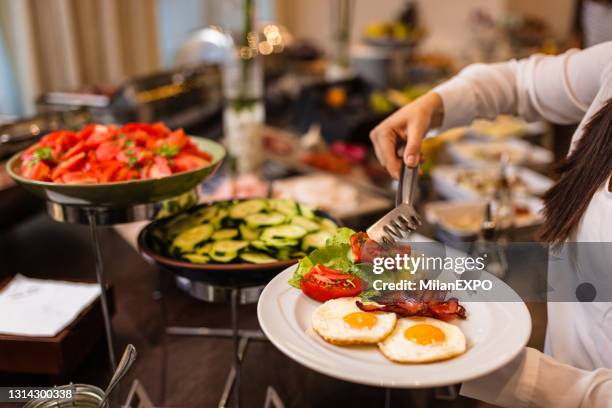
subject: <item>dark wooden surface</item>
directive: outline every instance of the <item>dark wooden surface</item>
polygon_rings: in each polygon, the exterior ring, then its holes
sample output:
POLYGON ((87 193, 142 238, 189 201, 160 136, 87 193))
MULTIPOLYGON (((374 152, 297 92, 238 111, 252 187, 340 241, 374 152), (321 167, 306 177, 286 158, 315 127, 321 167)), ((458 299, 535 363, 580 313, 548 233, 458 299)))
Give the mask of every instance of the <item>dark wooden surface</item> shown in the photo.
MULTIPOLYGON (((142 382, 154 401, 159 404, 162 343, 159 305, 153 295, 157 285, 157 270, 145 263, 135 251, 112 230, 106 228, 101 235, 107 273, 115 288, 116 310, 113 322, 116 333, 116 347, 119 354, 128 343, 133 343, 138 351, 138 360, 123 383, 122 392, 124 398, 132 381, 137 378, 142 382)), ((286 357, 268 342, 251 342, 245 358, 241 394, 244 407, 262 407, 267 386, 274 386, 287 407, 337 407, 353 405, 361 407, 383 407, 384 391, 378 388, 352 384, 319 374, 303 367, 286 357)), ((19 272, 32 277, 95 279, 93 261, 87 228, 81 226, 56 224, 44 214, 40 214, 10 230, 0 232, 0 275, 19 272)), ((232 341, 225 339, 207 339, 195 337, 168 337, 168 365, 167 398, 163 405, 169 407, 216 407, 231 363, 232 341)), ((202 302, 192 299, 172 286, 166 298, 170 323, 188 326, 230 327, 228 306, 202 302)), ((110 377, 104 341, 101 336, 97 345, 86 360, 67 380, 104 386, 110 377)), ((392 407, 471 407, 484 405, 462 398, 449 402, 435 400, 431 390, 409 391, 395 389, 392 393, 392 407)), ((4 375, 0 376, 0 385, 37 385, 52 384, 54 379, 42 376, 4 375)), ((258 328, 255 305, 240 306, 240 326, 246 328, 258 328)))

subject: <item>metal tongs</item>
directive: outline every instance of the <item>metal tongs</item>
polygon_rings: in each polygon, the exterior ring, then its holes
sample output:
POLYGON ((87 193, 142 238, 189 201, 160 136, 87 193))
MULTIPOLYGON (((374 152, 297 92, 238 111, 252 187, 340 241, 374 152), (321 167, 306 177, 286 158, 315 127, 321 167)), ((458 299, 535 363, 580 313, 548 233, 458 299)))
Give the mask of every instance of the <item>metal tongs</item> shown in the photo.
POLYGON ((397 241, 408 237, 422 222, 418 214, 413 206, 413 202, 417 186, 418 176, 418 165, 414 167, 410 167, 402 165, 396 197, 396 207, 372 225, 367 231, 368 237, 387 248, 395 245, 397 241))

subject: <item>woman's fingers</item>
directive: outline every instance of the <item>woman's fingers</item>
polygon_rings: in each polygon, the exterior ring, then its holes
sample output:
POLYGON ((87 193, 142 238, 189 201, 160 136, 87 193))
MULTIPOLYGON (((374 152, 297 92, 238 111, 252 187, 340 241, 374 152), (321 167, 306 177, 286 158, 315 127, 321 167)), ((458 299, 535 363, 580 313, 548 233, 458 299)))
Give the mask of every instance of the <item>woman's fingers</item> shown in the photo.
POLYGON ((401 161, 397 156, 396 147, 398 141, 398 137, 395 131, 391 127, 379 126, 371 132, 370 137, 374 145, 376 155, 379 161, 395 179, 399 177, 401 161))
POLYGON ((423 115, 415 115, 413 120, 409 121, 406 131, 407 139, 406 147, 403 154, 403 159, 405 164, 410 167, 418 166, 420 155, 421 144, 429 125, 429 117, 425 114, 423 115))

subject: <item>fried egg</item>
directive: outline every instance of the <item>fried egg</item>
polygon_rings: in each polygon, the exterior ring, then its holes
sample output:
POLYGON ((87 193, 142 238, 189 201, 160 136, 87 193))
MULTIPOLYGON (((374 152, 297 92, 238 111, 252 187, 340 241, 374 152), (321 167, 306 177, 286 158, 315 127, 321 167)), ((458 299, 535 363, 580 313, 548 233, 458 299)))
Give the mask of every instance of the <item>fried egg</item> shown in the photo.
POLYGON ((357 296, 330 300, 321 305, 312 314, 312 327, 323 339, 332 344, 341 345, 376 344, 385 338, 394 328, 397 319, 395 313, 377 312, 365 312, 358 308, 355 302, 361 299, 357 296))
POLYGON ((380 350, 389 360, 400 363, 423 363, 444 360, 464 353, 466 349, 466 339, 461 330, 456 326, 436 319, 424 317, 411 317, 399 319, 392 333, 378 344, 380 350))

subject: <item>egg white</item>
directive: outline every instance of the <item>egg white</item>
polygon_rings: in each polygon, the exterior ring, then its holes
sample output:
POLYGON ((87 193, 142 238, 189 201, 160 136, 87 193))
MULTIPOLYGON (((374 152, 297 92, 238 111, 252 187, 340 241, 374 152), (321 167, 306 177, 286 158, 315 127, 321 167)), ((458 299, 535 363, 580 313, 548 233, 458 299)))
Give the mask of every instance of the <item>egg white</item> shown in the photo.
POLYGON ((456 326, 436 319, 424 317, 411 317, 399 319, 392 333, 382 341, 378 343, 379 349, 389 360, 400 363, 424 363, 444 360, 462 354, 466 351, 466 340, 464 335, 460 329, 456 326), (406 338, 404 334, 405 330, 412 326, 418 324, 428 324, 436 327, 443 331, 445 335, 444 341, 427 345, 420 345, 406 338))
POLYGON ((397 318, 394 313, 378 312, 368 312, 375 314, 377 319, 375 325, 371 328, 356 328, 352 327, 343 320, 345 316, 355 312, 362 312, 355 303, 360 297, 348 297, 329 300, 321 305, 313 312, 312 319, 312 326, 315 332, 319 334, 324 340, 333 344, 340 345, 375 344, 384 339, 394 328, 397 318))

